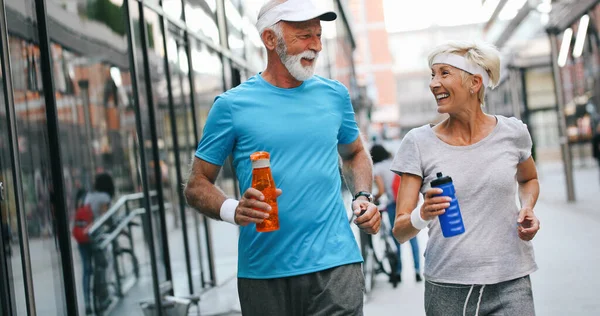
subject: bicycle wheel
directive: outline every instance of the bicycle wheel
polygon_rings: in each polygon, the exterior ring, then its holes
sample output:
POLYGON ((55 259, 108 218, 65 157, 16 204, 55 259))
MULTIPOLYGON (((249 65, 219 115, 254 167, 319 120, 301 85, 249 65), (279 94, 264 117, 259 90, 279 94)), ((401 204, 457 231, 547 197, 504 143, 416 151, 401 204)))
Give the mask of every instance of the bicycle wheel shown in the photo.
POLYGON ((115 283, 115 278, 112 264, 109 256, 108 255, 108 250, 103 251, 97 250, 93 257, 93 261, 92 286, 92 300, 94 311, 97 315, 102 315, 105 310, 107 309, 116 293, 115 283))
POLYGON ((363 267, 363 271, 365 283, 365 293, 368 294, 370 293, 373 287, 374 277, 376 273, 375 268, 375 258, 373 250, 370 245, 366 247, 365 252, 363 267))
POLYGON ((392 245, 394 248, 391 248, 388 243, 386 247, 387 248, 386 253, 386 260, 389 264, 390 268, 389 278, 391 282, 393 287, 396 288, 399 282, 397 266, 399 258, 398 260, 397 250, 395 251, 393 250, 395 247, 395 244, 392 245))
POLYGON ((116 252, 117 260, 118 270, 122 278, 126 278, 134 274, 136 278, 139 278, 139 266, 137 258, 132 250, 127 248, 121 248, 116 252))
POLYGON ((397 260, 392 260, 391 252, 395 252, 396 247, 390 232, 391 230, 389 221, 386 214, 382 212, 380 232, 372 237, 372 246, 374 251, 374 255, 378 264, 378 272, 382 272, 391 277, 395 273, 397 262, 397 260))

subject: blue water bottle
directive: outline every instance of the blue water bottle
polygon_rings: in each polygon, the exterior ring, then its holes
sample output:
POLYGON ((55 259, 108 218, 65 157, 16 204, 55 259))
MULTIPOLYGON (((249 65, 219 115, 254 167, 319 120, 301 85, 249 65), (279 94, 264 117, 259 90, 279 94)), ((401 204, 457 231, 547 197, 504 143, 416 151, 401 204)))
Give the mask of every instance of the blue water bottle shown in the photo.
POLYGON ((431 187, 441 188, 444 192, 438 196, 447 196, 451 198, 450 207, 446 209, 444 214, 440 215, 439 219, 443 235, 446 238, 455 236, 464 233, 465 229, 461 214, 459 205, 455 193, 455 189, 453 185, 452 178, 448 176, 444 176, 441 172, 437 172, 437 178, 431 181, 431 187))

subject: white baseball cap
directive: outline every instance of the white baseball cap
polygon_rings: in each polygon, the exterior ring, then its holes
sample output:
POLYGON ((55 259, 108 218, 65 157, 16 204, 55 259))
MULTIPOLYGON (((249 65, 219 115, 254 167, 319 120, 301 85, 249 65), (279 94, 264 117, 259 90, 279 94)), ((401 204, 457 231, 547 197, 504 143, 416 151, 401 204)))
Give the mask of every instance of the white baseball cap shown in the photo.
POLYGON ((260 35, 264 29, 273 25, 280 21, 285 21, 296 22, 307 21, 318 17, 320 20, 327 21, 332 21, 336 19, 337 15, 335 12, 326 10, 318 7, 312 0, 288 0, 271 8, 265 12, 258 18, 256 25, 260 35))

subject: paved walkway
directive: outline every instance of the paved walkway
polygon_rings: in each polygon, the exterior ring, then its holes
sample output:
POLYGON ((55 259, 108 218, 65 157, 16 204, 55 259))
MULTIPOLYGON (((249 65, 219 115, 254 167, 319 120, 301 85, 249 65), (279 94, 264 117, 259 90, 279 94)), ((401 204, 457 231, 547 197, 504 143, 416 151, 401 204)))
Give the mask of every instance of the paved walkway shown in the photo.
MULTIPOLYGON (((539 175, 541 186, 541 194, 536 208, 536 212, 541 221, 541 230, 533 241, 539 270, 532 275, 532 282, 537 315, 552 316, 575 315, 579 316, 600 315, 600 269, 600 252, 598 244, 600 240, 600 188, 599 171, 595 164, 589 162, 582 168, 578 162, 574 177, 577 201, 573 203, 566 202, 566 191, 562 165, 553 163, 539 166, 539 175)), ((424 315, 423 306, 423 283, 415 283, 412 269, 404 269, 403 274, 403 281, 395 290, 382 276, 378 281, 372 294, 365 307, 365 316, 394 315, 406 315, 415 316, 424 315)), ((403 261, 406 267, 412 267, 409 245, 403 245, 403 261)), ((422 232, 419 236, 420 245, 425 245, 426 237, 422 232)))
MULTIPOLYGON (((591 162, 584 166, 576 162, 575 178, 577 202, 567 203, 562 165, 555 163, 539 165, 539 174, 541 186, 541 194, 536 211, 542 223, 542 229, 534 241, 539 270, 532 275, 532 279, 537 315, 552 316, 572 315, 583 316, 600 315, 600 271, 600 253, 598 245, 600 238, 600 182, 599 171, 596 165, 591 162)), ((384 275, 377 276, 373 291, 365 303, 365 316, 405 315, 414 316, 423 315, 423 283, 415 283, 409 244, 404 244, 402 249, 404 266, 403 281, 395 290, 387 281, 384 275)), ((201 302, 201 315, 241 315, 237 298, 236 279, 233 277, 226 280, 221 278, 221 285, 204 293, 201 302)), ((216 250, 231 246, 233 237, 229 229, 217 225, 213 231, 216 250), (218 236, 228 236, 226 241, 218 236)), ((235 269, 235 251, 228 250, 217 261, 227 265, 225 275, 231 275, 235 269)), ((141 311, 137 308, 129 311, 120 310, 113 315, 142 315, 141 311)), ((418 237, 422 253, 427 240, 427 235, 423 231, 418 237)), ((180 278, 175 280, 175 284, 185 284, 185 280, 180 278)), ((129 296, 128 300, 135 305, 136 298, 129 296)), ((174 255, 176 247, 170 252, 174 255)), ((196 315, 195 310, 189 315, 196 315)))

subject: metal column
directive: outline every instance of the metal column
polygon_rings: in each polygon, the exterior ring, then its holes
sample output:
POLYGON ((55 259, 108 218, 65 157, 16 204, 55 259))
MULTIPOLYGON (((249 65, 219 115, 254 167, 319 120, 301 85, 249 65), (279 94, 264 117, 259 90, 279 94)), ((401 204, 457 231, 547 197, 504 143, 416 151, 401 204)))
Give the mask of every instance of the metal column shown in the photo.
POLYGON ((13 188, 15 205, 17 212, 17 220, 22 271, 23 275, 27 315, 31 316, 36 315, 36 310, 33 285, 27 226, 23 206, 23 193, 21 185, 21 170, 18 149, 18 135, 12 83, 12 71, 10 65, 10 54, 8 44, 8 31, 4 4, 0 0, 0 41, 2 52, 1 65, 4 78, 3 84, 3 88, 5 92, 5 99, 6 113, 8 120, 8 136, 13 180, 15 187, 13 188))
POLYGON ((559 133, 559 141, 560 143, 567 189, 567 198, 569 202, 574 202, 576 198, 575 197, 572 162, 570 148, 568 141, 567 134, 565 112, 565 103, 562 89, 563 85, 559 66, 558 65, 558 47, 557 34, 553 33, 548 33, 551 45, 551 57, 557 105, 557 109, 559 133))
MULTIPOLYGON (((152 228, 152 210, 151 199, 149 189, 149 184, 146 167, 146 159, 145 155, 143 131, 140 106, 138 85, 136 49, 135 45, 133 28, 129 5, 129 0, 124 0, 123 4, 127 35, 131 72, 134 106, 136 122, 136 129, 139 149, 139 153, 141 162, 144 167, 140 168, 141 172, 141 179, 144 196, 144 207, 146 211, 145 217, 150 229, 146 230, 149 234, 145 236, 148 240, 149 250, 153 292, 157 311, 159 315, 162 315, 162 299, 159 286, 157 261, 156 260, 156 249, 153 247, 154 235, 152 228)), ((143 28, 144 22, 140 18, 140 28, 143 28)), ((134 0, 136 6, 138 3, 134 0)))
POLYGON ((60 134, 54 85, 52 74, 53 74, 52 66, 53 62, 51 54, 50 39, 47 21, 46 1, 42 0, 36 0, 35 4, 40 53, 44 98, 46 105, 46 115, 48 135, 50 161, 53 189, 52 207, 54 208, 54 213, 56 224, 56 230, 60 253, 62 268, 62 279, 63 283, 67 315, 78 316, 77 295, 75 283, 73 260, 71 248, 71 237, 69 227, 69 219, 67 215, 67 208, 65 198, 65 188, 63 176, 63 167, 61 157, 60 134))

